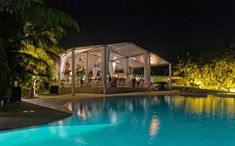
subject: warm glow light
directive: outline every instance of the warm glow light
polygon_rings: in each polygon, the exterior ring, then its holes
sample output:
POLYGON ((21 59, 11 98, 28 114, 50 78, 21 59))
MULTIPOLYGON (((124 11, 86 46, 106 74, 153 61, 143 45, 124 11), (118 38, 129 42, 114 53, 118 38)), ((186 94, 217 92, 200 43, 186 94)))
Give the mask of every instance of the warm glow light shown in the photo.
POLYGON ((70 111, 71 113, 73 110, 73 106, 71 102, 66 104, 65 105, 66 109, 70 111))
POLYGON ((230 88, 229 91, 231 92, 235 92, 235 88, 230 88))
POLYGON ((235 98, 219 98, 215 96, 209 94, 207 98, 201 97, 202 98, 185 97, 181 96, 177 96, 174 98, 172 98, 172 105, 176 108, 183 108, 185 112, 197 114, 201 114, 204 113, 208 115, 209 116, 216 116, 214 115, 220 116, 224 116, 230 118, 234 118, 235 116, 235 98))
POLYGON ((159 122, 156 115, 153 115, 150 125, 150 133, 149 133, 151 137, 155 137, 159 129, 159 122))
POLYGON ((200 85, 201 83, 201 81, 196 81, 195 84, 200 85))
POLYGON ((25 113, 32 113, 36 111, 33 110, 25 110, 21 112, 25 113))
POLYGON ((138 60, 134 57, 130 57, 131 59, 136 60, 138 60))
POLYGON ((109 115, 111 122, 112 124, 113 122, 113 124, 117 122, 118 118, 118 116, 116 112, 115 111, 111 111, 109 114, 109 115))
POLYGON ((87 107, 87 105, 85 105, 85 104, 81 106, 79 103, 77 110, 77 115, 82 118, 85 119, 89 117, 90 113, 87 107))

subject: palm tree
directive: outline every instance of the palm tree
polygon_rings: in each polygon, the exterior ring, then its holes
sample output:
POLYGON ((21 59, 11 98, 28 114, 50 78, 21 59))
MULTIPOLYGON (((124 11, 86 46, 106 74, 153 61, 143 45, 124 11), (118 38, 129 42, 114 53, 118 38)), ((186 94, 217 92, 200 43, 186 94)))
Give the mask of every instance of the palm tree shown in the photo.
MULTIPOLYGON (((60 10, 53 8, 49 6, 42 0, 1 0, 0 5, 0 20, 1 18, 0 27, 0 47, 3 52, 4 60, 4 64, 9 71, 5 74, 5 79, 1 75, 0 84, 6 84, 11 87, 15 81, 21 82, 25 81, 28 76, 32 74, 32 69, 29 68, 35 67, 37 71, 37 74, 40 74, 38 63, 44 62, 44 66, 46 66, 47 62, 41 58, 39 58, 29 53, 32 49, 32 47, 27 47, 28 44, 32 45, 34 49, 40 48, 46 54, 51 58, 56 58, 56 54, 58 53, 58 42, 66 32, 66 29, 70 27, 74 28, 79 33, 79 28, 77 23, 72 17, 65 13, 60 10)), ((44 68, 40 68, 44 71, 48 71, 48 67, 44 68)))
POLYGON ((54 65, 56 62, 56 58, 58 58, 58 56, 57 54, 61 53, 59 49, 51 49, 50 53, 46 52, 49 50, 41 48, 35 48, 34 46, 27 44, 29 45, 26 45, 28 49, 21 50, 20 53, 24 59, 21 63, 20 65, 22 65, 27 73, 26 80, 28 82, 23 82, 24 84, 27 83, 29 84, 31 88, 29 96, 32 97, 35 95, 35 87, 37 82, 40 81, 45 80, 49 80, 53 79, 53 73, 54 65), (53 50, 55 51, 53 52, 52 50, 53 50))

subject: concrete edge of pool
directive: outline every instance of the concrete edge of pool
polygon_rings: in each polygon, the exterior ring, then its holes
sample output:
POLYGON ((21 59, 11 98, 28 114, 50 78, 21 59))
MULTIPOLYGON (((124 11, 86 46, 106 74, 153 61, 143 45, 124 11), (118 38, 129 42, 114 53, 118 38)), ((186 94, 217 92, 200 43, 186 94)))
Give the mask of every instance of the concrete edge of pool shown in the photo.
POLYGON ((109 94, 105 95, 101 94, 91 94, 81 93, 74 96, 68 95, 48 95, 40 96, 39 98, 31 99, 23 99, 23 103, 18 103, 17 102, 18 106, 8 107, 7 108, 20 108, 18 112, 16 109, 14 110, 9 111, 9 113, 0 112, 0 131, 5 130, 9 130, 23 128, 36 126, 45 124, 60 120, 68 117, 72 114, 71 113, 70 111, 66 109, 65 104, 69 102, 91 99, 106 97, 113 97, 118 96, 116 97, 125 96, 149 96, 172 95, 195 96, 203 96, 207 95, 206 93, 181 91, 177 90, 173 90, 169 91, 165 91, 145 92, 119 93, 117 94, 109 94))

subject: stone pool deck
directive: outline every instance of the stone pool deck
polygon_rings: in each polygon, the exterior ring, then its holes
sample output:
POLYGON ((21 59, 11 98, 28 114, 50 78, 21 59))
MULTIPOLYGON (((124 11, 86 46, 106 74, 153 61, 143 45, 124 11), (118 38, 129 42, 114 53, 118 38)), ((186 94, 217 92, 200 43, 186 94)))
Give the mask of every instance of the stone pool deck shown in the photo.
POLYGON ((114 94, 105 94, 107 95, 99 94, 87 94, 83 93, 74 95, 76 96, 68 95, 47 95, 41 96, 41 94, 38 98, 30 99, 23 99, 23 102, 7 103, 5 111, 0 111, 0 130, 6 130, 19 128, 28 127, 44 124, 63 119, 71 115, 68 110, 63 105, 68 102, 89 99, 106 97, 131 96, 140 96, 175 95, 179 95, 192 96, 190 95, 198 96, 202 96, 206 93, 200 93, 184 92, 176 90, 172 90, 170 91, 165 91, 143 92, 122 93, 114 94))
POLYGON ((62 119, 67 117, 71 115, 70 114, 52 109, 40 106, 26 102, 23 101, 21 102, 8 103, 5 108, 5 109, 0 111, 0 130, 7 130, 20 128, 27 127, 35 126, 52 122, 53 121, 57 121, 58 119, 62 119))

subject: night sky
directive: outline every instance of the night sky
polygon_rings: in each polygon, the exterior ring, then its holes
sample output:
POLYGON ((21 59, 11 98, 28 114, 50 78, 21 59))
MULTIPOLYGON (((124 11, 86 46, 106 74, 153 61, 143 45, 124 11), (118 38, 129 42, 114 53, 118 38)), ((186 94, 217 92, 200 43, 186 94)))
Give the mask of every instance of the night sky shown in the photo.
POLYGON ((101 44, 116 43, 130 41, 148 50, 152 51, 165 58, 172 59, 177 55, 181 54, 186 48, 199 47, 220 44, 226 42, 235 42, 235 2, 222 0, 218 2, 214 1, 203 1, 201 2, 197 0, 151 0, 134 1, 122 0, 48 0, 48 4, 61 9, 68 13, 78 21, 81 31, 78 35, 73 31, 69 31, 67 37, 61 42, 63 46, 68 48, 78 46, 101 44))

